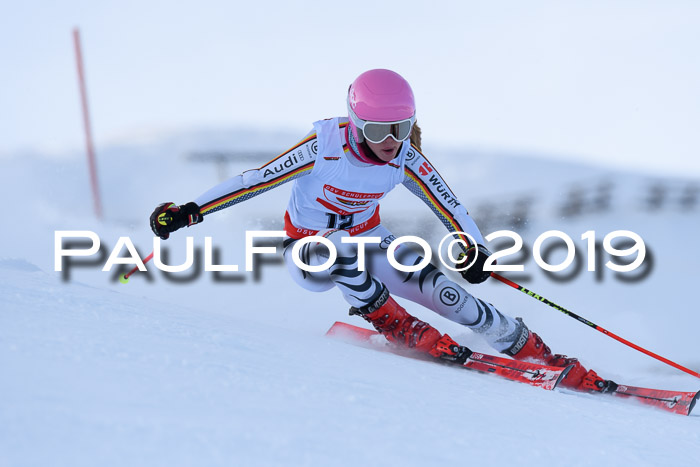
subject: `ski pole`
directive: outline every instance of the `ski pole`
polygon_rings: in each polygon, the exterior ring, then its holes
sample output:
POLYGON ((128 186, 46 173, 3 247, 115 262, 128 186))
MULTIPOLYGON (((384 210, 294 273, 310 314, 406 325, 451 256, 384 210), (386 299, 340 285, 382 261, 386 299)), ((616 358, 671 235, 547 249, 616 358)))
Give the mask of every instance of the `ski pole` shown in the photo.
MULTIPOLYGON (((128 283, 129 277, 134 273, 139 270, 137 265, 136 267, 135 267, 127 273, 125 274, 121 277, 119 279, 120 282, 125 284, 128 283)), ((151 254, 146 257, 143 261, 144 265, 148 262, 153 258, 154 253, 152 252, 151 254)))
POLYGON ((506 278, 492 272, 491 276, 505 284, 518 290, 548 305, 590 327, 630 347, 669 365, 694 376, 700 379, 700 373, 696 372, 641 347, 617 335, 578 315, 555 303, 529 290, 506 278))

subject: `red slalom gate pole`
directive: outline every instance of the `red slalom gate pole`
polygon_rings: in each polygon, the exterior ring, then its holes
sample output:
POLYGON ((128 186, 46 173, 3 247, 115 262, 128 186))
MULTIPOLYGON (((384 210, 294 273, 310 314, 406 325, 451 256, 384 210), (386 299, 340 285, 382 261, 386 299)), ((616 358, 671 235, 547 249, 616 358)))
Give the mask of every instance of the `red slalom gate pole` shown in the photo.
MULTIPOLYGON (((129 282, 128 281, 130 276, 139 270, 138 267, 135 267, 127 273, 120 277, 120 282, 125 283, 129 282)), ((146 257, 143 261, 144 265, 150 261, 153 257, 154 255, 153 251, 151 254, 146 257)))
POLYGON ((82 106, 83 118, 89 169, 94 205, 95 213, 98 219, 102 219, 102 206, 99 191, 99 186, 96 167, 96 161, 90 122, 83 64, 80 37, 78 28, 73 28, 73 35, 78 75, 82 106))
POLYGON ((590 327, 630 347, 680 370, 696 377, 700 379, 700 373, 687 368, 668 359, 643 348, 607 330, 596 324, 537 294, 504 277, 492 272, 490 276, 505 284, 530 296, 548 305, 590 327))

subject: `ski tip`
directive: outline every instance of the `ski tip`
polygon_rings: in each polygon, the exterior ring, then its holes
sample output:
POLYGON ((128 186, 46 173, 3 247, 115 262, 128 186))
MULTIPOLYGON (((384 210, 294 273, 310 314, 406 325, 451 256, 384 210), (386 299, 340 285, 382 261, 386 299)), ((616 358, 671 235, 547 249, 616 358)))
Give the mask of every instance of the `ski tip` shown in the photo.
POLYGON ((335 321, 328 330, 325 335, 328 336, 335 336, 341 334, 345 333, 350 332, 351 326, 343 322, 335 321))
POLYGON ((336 321, 329 329, 326 333, 326 336, 349 340, 362 341, 367 341, 371 339, 371 337, 378 334, 376 331, 338 321, 336 321))
POLYGON ((688 416, 691 413, 696 404, 696 403, 700 397, 700 391, 698 391, 690 402, 688 409, 688 416))
POLYGON ((574 367, 574 363, 566 367, 560 374, 557 380, 552 389, 557 388, 560 383, 567 375, 570 370, 574 367))

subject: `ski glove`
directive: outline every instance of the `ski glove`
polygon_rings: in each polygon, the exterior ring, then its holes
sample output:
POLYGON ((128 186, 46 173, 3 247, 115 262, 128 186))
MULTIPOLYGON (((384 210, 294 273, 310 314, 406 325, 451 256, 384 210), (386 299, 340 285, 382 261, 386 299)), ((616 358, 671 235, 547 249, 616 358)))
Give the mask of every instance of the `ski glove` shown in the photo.
POLYGON ((460 254, 457 264, 458 268, 462 267, 467 264, 471 264, 474 259, 475 254, 476 256, 476 260, 469 268, 460 272, 460 273, 464 279, 473 284, 478 284, 484 282, 489 278, 491 273, 483 269, 486 261, 492 254, 484 245, 472 245, 467 250, 466 254, 464 253, 460 254))
POLYGON ((169 202, 159 205, 153 212, 150 217, 150 223, 153 233, 163 239, 168 239, 170 233, 175 231, 183 227, 201 223, 203 220, 203 216, 200 212, 200 208, 196 203, 192 202, 178 206, 173 203, 169 202))

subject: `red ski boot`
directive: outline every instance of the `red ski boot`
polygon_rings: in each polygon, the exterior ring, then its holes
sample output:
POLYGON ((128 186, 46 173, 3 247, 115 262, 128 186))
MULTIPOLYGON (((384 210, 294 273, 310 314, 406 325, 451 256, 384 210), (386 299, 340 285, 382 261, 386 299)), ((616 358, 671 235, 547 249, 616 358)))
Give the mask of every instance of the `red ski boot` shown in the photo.
POLYGON ((434 357, 463 364, 471 353, 466 347, 461 347, 447 335, 443 335, 429 324, 411 315, 390 296, 388 289, 384 286, 379 297, 370 304, 360 308, 351 307, 350 315, 359 315, 374 326, 376 330, 387 338, 391 342, 426 353, 434 357))
POLYGON ((516 318, 524 328, 523 338, 518 340, 512 348, 505 352, 517 360, 526 360, 541 364, 562 367, 574 365, 560 384, 564 387, 582 391, 589 391, 606 392, 614 389, 615 383, 599 377, 595 371, 586 369, 576 358, 570 358, 560 354, 552 354, 550 349, 536 333, 529 331, 520 318, 516 318))

